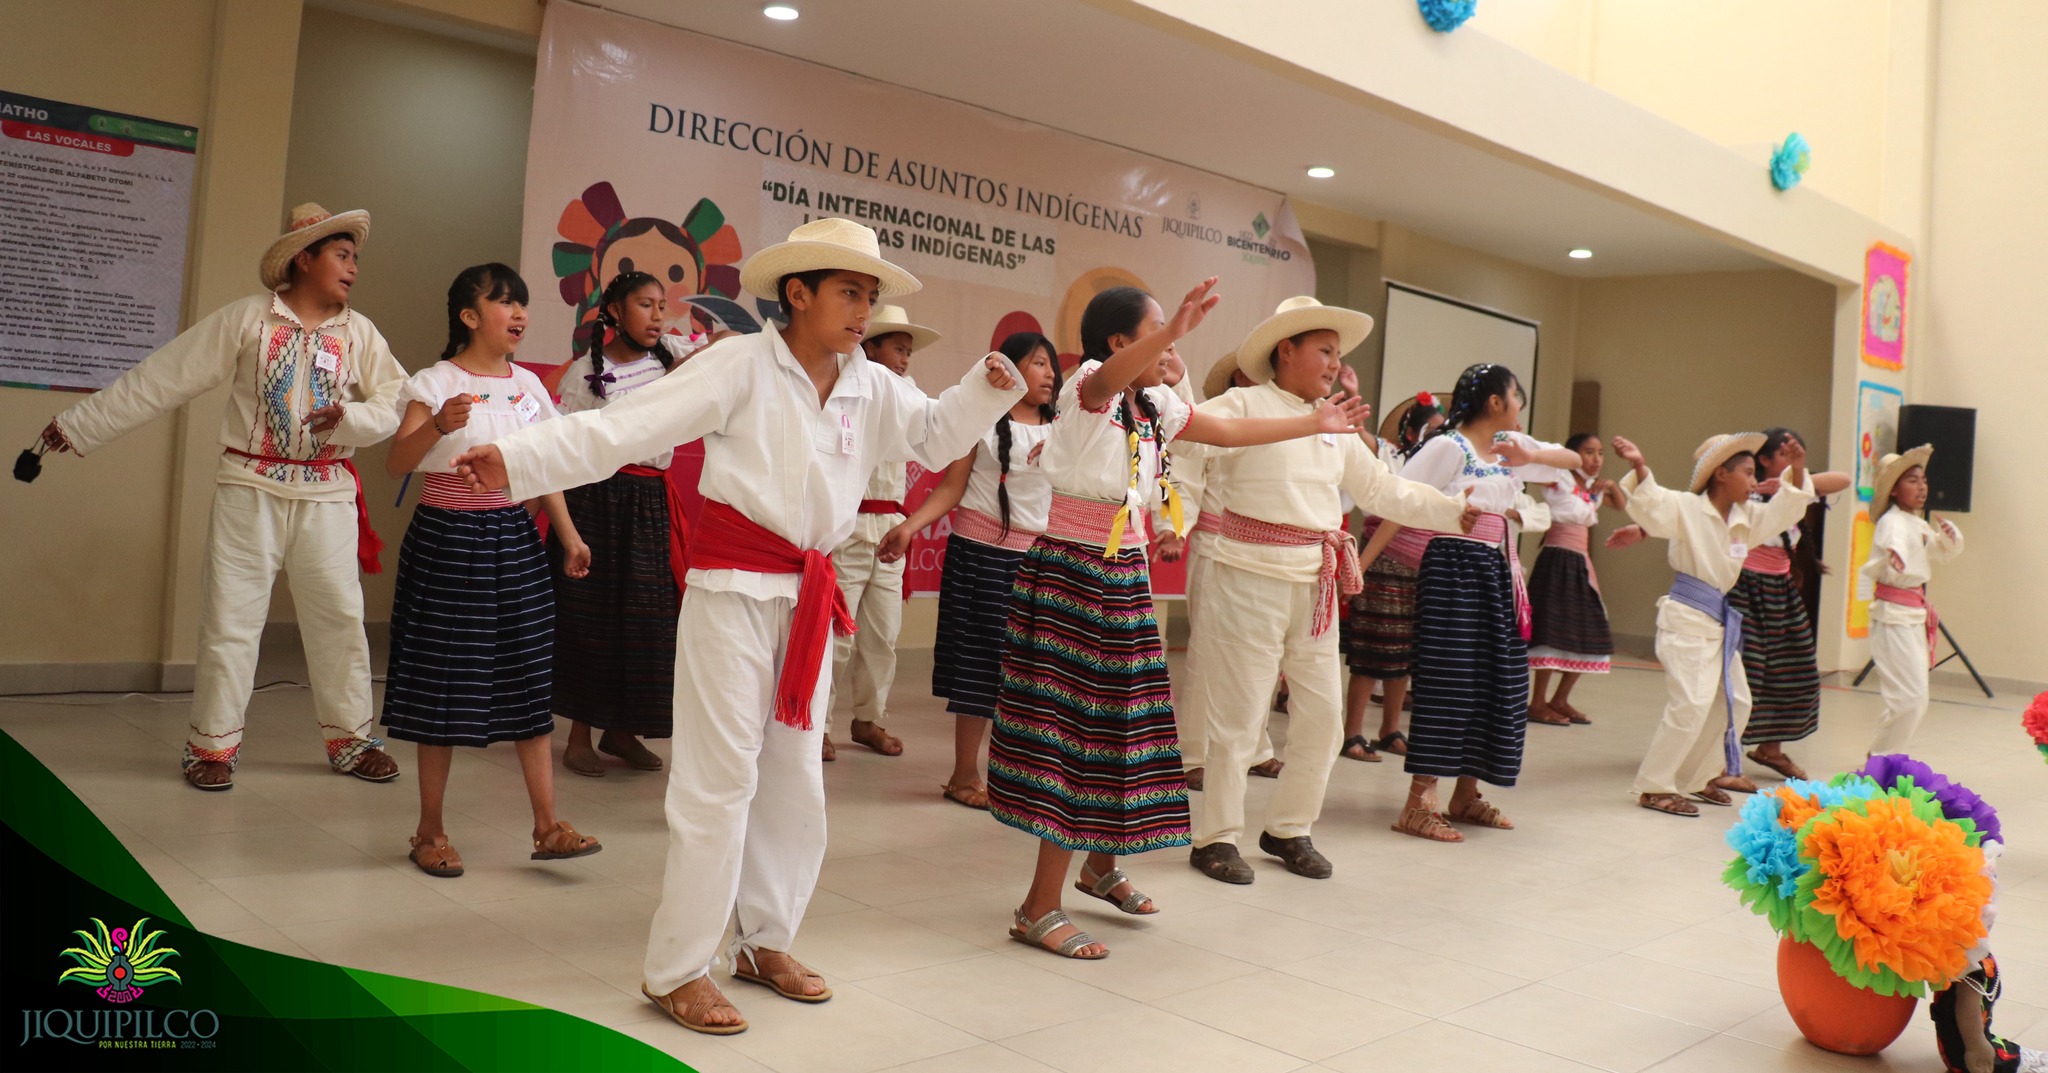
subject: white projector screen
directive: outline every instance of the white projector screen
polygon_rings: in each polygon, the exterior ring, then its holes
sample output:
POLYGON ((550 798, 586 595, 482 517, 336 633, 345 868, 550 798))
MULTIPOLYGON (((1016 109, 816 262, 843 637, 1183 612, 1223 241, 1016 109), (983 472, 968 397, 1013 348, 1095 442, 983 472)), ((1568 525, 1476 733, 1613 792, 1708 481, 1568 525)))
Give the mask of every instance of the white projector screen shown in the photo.
POLYGON ((1387 293, 1381 384, 1376 413, 1383 413, 1397 401, 1425 390, 1438 394, 1444 406, 1464 369, 1479 362, 1506 365, 1516 373, 1526 394, 1525 413, 1532 409, 1537 388, 1538 323, 1389 281, 1387 293))

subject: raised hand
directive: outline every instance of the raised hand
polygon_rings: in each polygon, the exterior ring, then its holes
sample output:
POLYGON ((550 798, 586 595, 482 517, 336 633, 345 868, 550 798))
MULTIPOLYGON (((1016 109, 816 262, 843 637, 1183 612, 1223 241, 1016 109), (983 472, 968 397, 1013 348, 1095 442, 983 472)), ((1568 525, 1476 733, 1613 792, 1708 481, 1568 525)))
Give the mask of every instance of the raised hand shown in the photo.
POLYGON ((1757 494, 1767 498, 1776 494, 1781 486, 1781 479, 1773 477, 1758 482, 1756 489, 1757 494))
POLYGON ((1643 529, 1637 525, 1627 525, 1614 530, 1605 541, 1605 547, 1611 550, 1617 550, 1631 546, 1644 540, 1646 535, 1643 529))
POLYGON ((1366 424, 1370 417, 1370 407, 1358 396, 1334 396, 1319 401, 1314 415, 1317 422, 1317 431, 1324 433, 1342 433, 1355 432, 1366 424))
POLYGON ((1519 440, 1510 437, 1496 439, 1489 447, 1504 466, 1517 467, 1527 465, 1534 461, 1534 451, 1519 440))
POLYGON ((508 490, 509 478, 500 449, 492 443, 465 451, 454 459, 454 470, 457 476, 463 479, 471 491, 479 493, 508 490))
POLYGON ((1633 442, 1622 436, 1617 436, 1613 438, 1612 444, 1618 456, 1635 467, 1641 467, 1645 465, 1642 453, 1633 442))
POLYGON ((41 441, 47 450, 76 453, 76 450, 59 426, 56 420, 52 420, 41 433, 41 441))
POLYGON ((1206 316, 1220 301, 1220 295, 1211 293, 1218 282, 1217 277, 1210 277, 1191 290, 1165 326, 1171 340, 1184 337, 1198 326, 1206 316))
POLYGON ((433 418, 435 430, 444 436, 449 435, 466 426, 475 399, 471 394, 460 393, 446 401, 433 418))
POLYGON ((992 352, 984 358, 984 365, 988 382, 997 389, 1007 391, 1015 388, 1018 382, 1007 359, 998 352, 992 352))
POLYGON ((1356 372, 1349 364, 1340 366, 1337 376, 1337 385, 1343 393, 1351 395, 1360 395, 1359 379, 1356 372))

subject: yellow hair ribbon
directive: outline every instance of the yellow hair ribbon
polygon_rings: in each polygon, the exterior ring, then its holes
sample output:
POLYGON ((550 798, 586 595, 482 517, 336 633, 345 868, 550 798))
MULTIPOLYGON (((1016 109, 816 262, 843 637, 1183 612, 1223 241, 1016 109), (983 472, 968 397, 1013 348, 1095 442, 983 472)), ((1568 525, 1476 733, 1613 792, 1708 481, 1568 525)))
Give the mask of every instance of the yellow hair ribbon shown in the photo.
POLYGON ((1168 519, 1173 531, 1177 536, 1185 537, 1187 533, 1187 526, 1185 521, 1183 501, 1177 490, 1168 479, 1161 477, 1159 481, 1162 491, 1168 519))
POLYGON ((1127 504, 1118 511, 1113 520, 1105 551, 1105 557, 1112 559, 1116 557, 1121 547, 1122 538, 1130 516, 1130 508, 1127 504))

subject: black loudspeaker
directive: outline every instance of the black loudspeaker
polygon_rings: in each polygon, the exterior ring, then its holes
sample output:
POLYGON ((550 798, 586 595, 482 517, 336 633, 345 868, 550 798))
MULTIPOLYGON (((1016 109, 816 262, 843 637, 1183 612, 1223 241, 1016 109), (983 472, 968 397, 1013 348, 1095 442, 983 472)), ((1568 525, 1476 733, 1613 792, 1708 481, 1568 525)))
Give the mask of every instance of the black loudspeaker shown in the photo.
POLYGON ((1971 408, 1925 405, 1903 405, 1899 412, 1897 449, 1902 451, 1924 444, 1931 444, 1934 449, 1927 468, 1929 487, 1928 509, 1969 513, 1971 505, 1976 410, 1971 408))

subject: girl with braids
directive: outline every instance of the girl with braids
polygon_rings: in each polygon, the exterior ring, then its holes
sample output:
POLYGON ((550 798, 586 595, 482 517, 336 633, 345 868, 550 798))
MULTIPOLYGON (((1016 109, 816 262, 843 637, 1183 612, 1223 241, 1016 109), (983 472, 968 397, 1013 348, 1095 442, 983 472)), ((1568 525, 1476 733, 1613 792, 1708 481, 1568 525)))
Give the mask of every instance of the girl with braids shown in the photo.
MULTIPOLYGON (((1802 530, 1796 524, 1774 538, 1750 547, 1735 585, 1728 595, 1729 604, 1744 615, 1742 660, 1752 695, 1751 717, 1740 740, 1751 748, 1746 757, 1788 778, 1806 778, 1805 771, 1784 752, 1785 742, 1802 740, 1817 731, 1821 698, 1815 632, 1801 592, 1805 579, 1801 558, 1802 530)), ((1777 493, 1795 447, 1805 448, 1803 437, 1793 429, 1776 427, 1764 431, 1764 443, 1755 455, 1758 486, 1752 500, 1761 501, 1777 493)), ((1845 472, 1810 472, 1814 492, 1823 500, 1849 487, 1853 478, 1845 472)), ((1621 548, 1644 538, 1641 526, 1629 526, 1610 536, 1609 546, 1621 548)), ((1729 770, 1730 779, 1744 781, 1741 770, 1729 770)))
MULTIPOLYGON (((558 415, 538 377, 510 361, 527 325, 525 283, 509 266, 493 263, 463 270, 448 292, 449 340, 440 362, 412 376, 402 395, 408 405, 386 463, 391 477, 415 470, 426 473, 421 499, 401 545, 390 633, 390 657, 382 720, 389 736, 417 743, 421 808, 410 860, 437 878, 463 875, 463 862, 446 835, 443 806, 455 747, 514 741, 534 813, 532 860, 558 860, 598 853, 600 844, 556 818, 551 762, 554 601, 547 579, 550 567, 527 505, 514 502, 502 491, 476 491, 453 471, 456 455, 558 415)), ((560 569, 576 578, 587 574, 592 559, 559 492, 537 496, 564 548, 560 569)))
POLYGON ((880 555, 889 562, 902 559, 914 535, 951 513, 951 529, 942 566, 932 690, 955 716, 954 768, 941 793, 948 799, 969 808, 988 809, 981 753, 995 716, 1005 628, 1012 584, 1027 550, 1045 528, 1052 488, 1040 465, 1042 451, 1057 412, 1054 404, 1063 384, 1053 343, 1037 332, 1017 332, 1006 338, 998 349, 1018 367, 1027 391, 966 456, 950 464, 939 484, 912 515, 883 538, 880 555))
POLYGON ((1042 839, 1034 877, 1013 922, 1011 938, 1065 957, 1097 959, 1109 950, 1073 926, 1060 906, 1073 851, 1088 852, 1077 888, 1137 915, 1157 910, 1114 863, 1117 856, 1189 843, 1189 812, 1175 735, 1171 689, 1151 598, 1146 550, 1149 509, 1164 497, 1170 520, 1182 517, 1161 447, 1177 437, 1224 446, 1247 446, 1320 433, 1351 434, 1363 417, 1363 403, 1323 401, 1295 418, 1225 419, 1197 415, 1164 384, 1169 349, 1218 303, 1213 277, 1192 289, 1169 319, 1156 301, 1138 288, 1114 287, 1093 297, 1081 321, 1082 362, 1065 386, 1040 459, 1052 491, 1045 531, 1026 552, 1012 590, 989 769, 989 808, 997 820, 1042 839))
MULTIPOLYGON (((1381 762, 1381 751, 1403 756, 1408 751, 1401 718, 1408 696, 1415 627, 1415 569, 1384 553, 1388 543, 1401 531, 1399 525, 1368 517, 1361 539, 1360 563, 1364 573, 1363 591, 1351 597, 1342 645, 1351 676, 1347 688, 1343 756, 1365 762, 1381 762), (1379 737, 1370 740, 1362 733, 1375 685, 1384 693, 1379 737)), ((1444 415, 1436 397, 1427 391, 1398 403, 1380 427, 1378 455, 1396 476, 1430 432, 1443 423, 1444 415)))
POLYGON ((1517 377, 1505 365, 1481 364, 1468 367, 1456 385, 1443 423, 1402 467, 1402 476, 1452 494, 1465 491, 1469 503, 1485 512, 1469 533, 1403 529, 1389 541, 1385 552, 1417 571, 1413 681, 1414 703, 1405 764, 1413 783, 1395 831, 1432 841, 1459 842, 1464 838, 1448 821, 1511 830, 1511 822, 1479 793, 1479 781, 1508 788, 1518 779, 1527 726, 1529 621, 1519 562, 1505 516, 1524 482, 1547 483, 1566 478, 1578 455, 1515 432, 1525 400, 1517 377), (1438 810, 1436 782, 1443 777, 1457 780, 1446 811, 1438 810))
MULTIPOLYGON (((575 578, 560 569, 569 552, 557 534, 550 532, 546 549, 556 566, 555 587, 558 627, 553 659, 555 713, 572 721, 562 766, 579 775, 598 778, 607 774, 600 750, 641 771, 659 771, 664 763, 638 739, 670 737, 677 612, 686 570, 687 521, 665 478, 674 451, 666 449, 596 482, 562 493, 582 539, 592 550, 588 575, 575 578), (592 727, 603 731, 593 750, 592 727)), ((684 336, 666 333, 665 285, 646 272, 629 271, 618 274, 602 292, 586 358, 575 362, 561 380, 560 411, 571 413, 601 408, 663 378, 695 349, 684 336)))
POLYGON ((1600 479, 1606 453, 1597 433, 1579 432, 1564 443, 1583 460, 1565 480, 1543 486, 1543 497, 1553 517, 1532 571, 1529 587, 1532 621, 1529 659, 1536 683, 1529 709, 1529 721, 1553 725, 1590 724, 1591 720, 1567 701, 1580 675, 1609 673, 1613 649, 1609 619, 1588 552, 1590 534, 1603 504, 1621 510, 1626 504, 1613 482, 1600 479), (1548 686, 1553 674, 1560 678, 1554 694, 1548 686))

